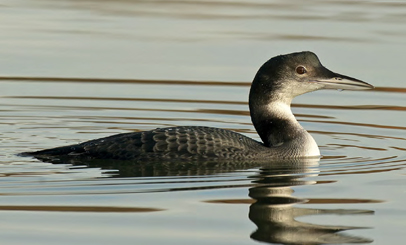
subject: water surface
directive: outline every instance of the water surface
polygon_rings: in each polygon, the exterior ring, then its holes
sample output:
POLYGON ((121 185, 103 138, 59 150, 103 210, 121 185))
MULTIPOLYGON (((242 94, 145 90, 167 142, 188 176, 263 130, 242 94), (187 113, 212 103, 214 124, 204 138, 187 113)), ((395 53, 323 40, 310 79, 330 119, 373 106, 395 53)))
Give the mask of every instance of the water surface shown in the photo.
POLYGON ((0 97, 0 177, 0 235, 4 244, 162 244, 258 244, 262 242, 273 244, 346 244, 351 243, 402 244, 403 231, 406 227, 404 187, 406 183, 405 85, 402 66, 406 31, 404 23, 406 5, 402 2, 332 1, 289 1, 38 1, 4 1, 0 7, 1 54, 0 97), (203 163, 158 163, 150 165, 110 161, 48 163, 14 155, 20 152, 70 144, 118 133, 147 130, 165 126, 194 125, 212 126, 234 130, 259 140, 249 118, 247 100, 250 82, 259 66, 273 55, 311 49, 316 52, 324 65, 334 71, 359 78, 375 85, 376 90, 356 92, 320 91, 295 98, 292 108, 299 121, 315 138, 323 155, 321 160, 273 162, 262 164, 253 162, 203 163))

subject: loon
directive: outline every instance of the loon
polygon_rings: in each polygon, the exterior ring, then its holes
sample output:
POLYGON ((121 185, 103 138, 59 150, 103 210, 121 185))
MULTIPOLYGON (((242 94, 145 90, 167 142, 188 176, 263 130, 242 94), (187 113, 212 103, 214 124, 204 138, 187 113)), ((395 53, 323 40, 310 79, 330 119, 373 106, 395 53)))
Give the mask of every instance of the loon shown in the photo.
POLYGON ((252 123, 263 142, 259 142, 243 135, 232 131, 218 128, 199 126, 185 126, 161 128, 142 132, 124 133, 88 141, 82 143, 31 152, 20 153, 24 156, 33 156, 38 158, 57 157, 100 159, 109 159, 141 161, 147 159, 151 160, 188 159, 239 160, 250 159, 279 159, 309 157, 320 157, 320 151, 314 139, 298 122, 292 112, 290 106, 294 97, 306 93, 322 89, 355 90, 374 89, 372 85, 351 77, 332 72, 323 66, 315 54, 307 51, 273 57, 261 66, 253 80, 249 95, 249 106, 252 123))

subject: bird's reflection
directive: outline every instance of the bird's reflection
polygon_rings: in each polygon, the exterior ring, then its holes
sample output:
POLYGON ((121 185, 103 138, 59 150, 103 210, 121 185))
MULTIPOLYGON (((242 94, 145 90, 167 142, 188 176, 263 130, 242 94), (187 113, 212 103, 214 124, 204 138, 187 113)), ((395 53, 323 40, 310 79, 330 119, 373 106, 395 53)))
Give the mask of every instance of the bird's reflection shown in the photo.
POLYGON ((42 160, 53 163, 66 163, 89 167, 96 167, 106 170, 118 170, 117 177, 133 177, 209 175, 253 168, 260 168, 257 175, 251 176, 253 187, 249 189, 249 196, 256 201, 250 207, 249 218, 258 227, 251 235, 252 239, 262 242, 284 244, 331 244, 354 243, 369 243, 373 241, 366 238, 351 236, 339 232, 345 230, 360 229, 365 227, 319 225, 295 221, 296 217, 323 214, 353 215, 358 214, 373 214, 373 211, 367 210, 337 209, 321 209, 299 208, 296 204, 303 203, 308 200, 292 197, 294 186, 315 184, 315 181, 306 180, 309 176, 317 177, 318 171, 319 159, 300 159, 259 162, 252 162, 248 161, 238 162, 233 161, 227 162, 178 162, 174 161, 168 162, 143 162, 85 159, 77 160, 56 158, 52 159, 47 158, 42 160))
POLYGON ((257 201, 250 206, 249 219, 256 224, 257 230, 251 234, 251 238, 258 241, 270 243, 289 244, 330 244, 353 243, 369 243, 373 241, 369 239, 347 235, 338 232, 346 230, 363 228, 364 227, 319 225, 295 221, 296 217, 323 214, 372 214, 373 212, 368 210, 332 209, 316 209, 298 208, 294 204, 306 202, 306 200, 293 197, 293 186, 314 184, 314 182, 303 180, 303 178, 313 175, 317 175, 318 169, 318 160, 307 159, 276 162, 262 167, 258 175, 253 177, 254 181, 257 185, 249 190, 249 196, 257 201))

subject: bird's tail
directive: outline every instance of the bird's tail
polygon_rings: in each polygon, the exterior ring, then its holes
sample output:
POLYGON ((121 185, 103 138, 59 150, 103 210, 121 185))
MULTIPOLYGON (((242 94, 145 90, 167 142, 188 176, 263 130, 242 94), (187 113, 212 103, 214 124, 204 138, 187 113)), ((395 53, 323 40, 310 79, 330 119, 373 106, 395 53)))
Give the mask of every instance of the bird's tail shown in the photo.
POLYGON ((56 156, 60 155, 77 154, 84 152, 84 148, 80 145, 68 145, 70 146, 65 146, 48 149, 30 152, 23 152, 16 155, 21 156, 35 156, 33 157, 40 156, 56 156))

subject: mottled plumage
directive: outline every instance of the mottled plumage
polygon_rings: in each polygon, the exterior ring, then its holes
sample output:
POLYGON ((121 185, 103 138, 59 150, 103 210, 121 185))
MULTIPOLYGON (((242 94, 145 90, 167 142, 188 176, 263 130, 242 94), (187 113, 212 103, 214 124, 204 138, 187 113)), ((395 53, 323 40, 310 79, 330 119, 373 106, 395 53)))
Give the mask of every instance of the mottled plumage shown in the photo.
POLYGON ((123 160, 148 158, 149 159, 168 159, 179 158, 183 159, 206 158, 222 158, 239 157, 243 158, 248 157, 262 148, 265 152, 268 148, 260 143, 241 134, 231 131, 217 128, 193 126, 184 126, 182 127, 159 128, 149 131, 130 133, 125 133, 97 139, 74 145, 55 148, 36 152, 37 155, 62 155, 69 154, 73 156, 86 155, 86 156, 110 159, 119 159, 123 160))

